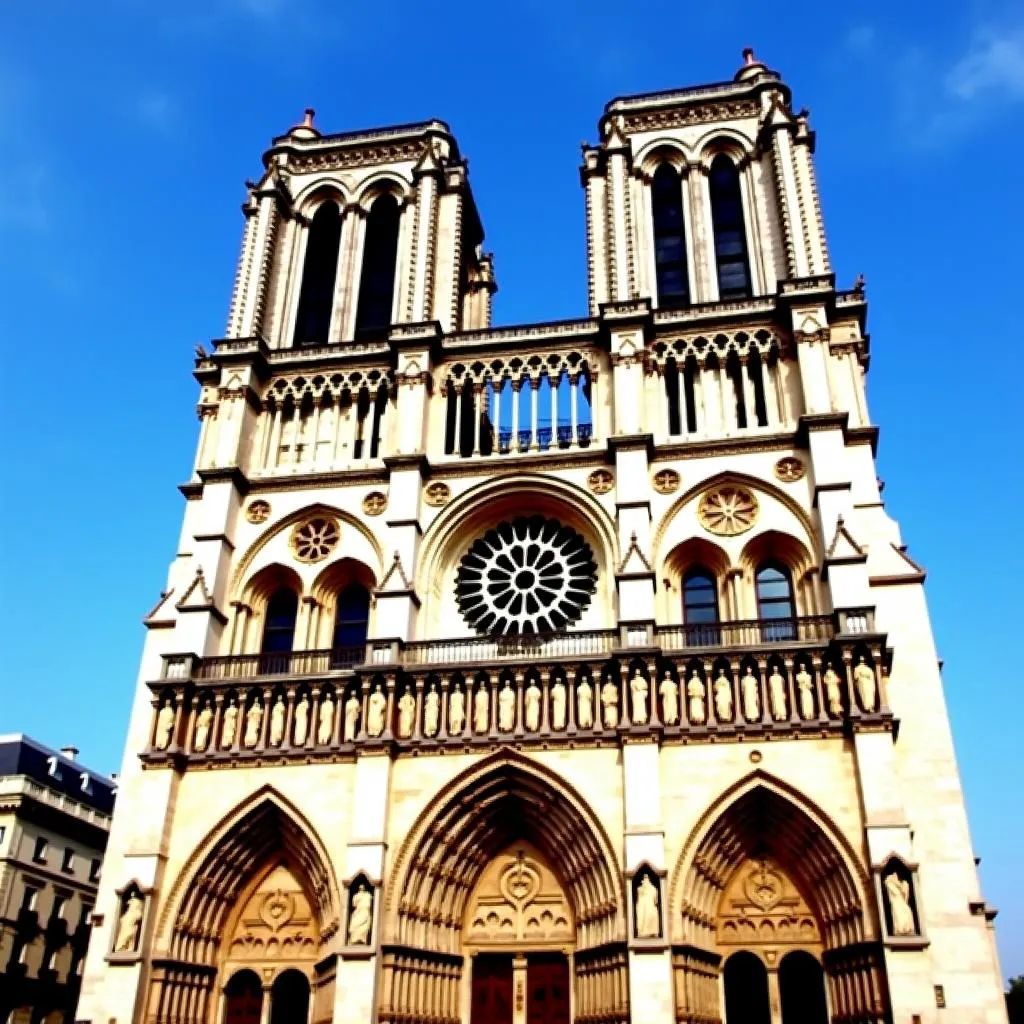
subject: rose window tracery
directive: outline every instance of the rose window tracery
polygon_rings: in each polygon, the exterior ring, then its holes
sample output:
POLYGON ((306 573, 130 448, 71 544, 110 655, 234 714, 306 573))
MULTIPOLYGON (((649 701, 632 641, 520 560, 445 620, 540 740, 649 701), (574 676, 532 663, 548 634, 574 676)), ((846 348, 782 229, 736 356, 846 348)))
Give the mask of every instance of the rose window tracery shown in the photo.
POLYGON ((456 595, 459 608, 465 619, 478 633, 495 635, 540 633, 560 630, 577 622, 589 605, 596 586, 597 566, 590 546, 578 532, 554 519, 536 515, 503 522, 476 540, 461 561, 457 575, 456 595))
POLYGON ((335 520, 317 516, 296 529, 292 535, 291 544, 296 557, 303 562, 317 562, 327 557, 337 545, 340 538, 340 528, 335 520))
POLYGON ((757 499, 751 491, 741 487, 726 485, 707 492, 702 496, 698 509, 698 518, 705 529, 715 534, 723 536, 734 536, 744 532, 753 526, 758 516, 759 508, 757 499))

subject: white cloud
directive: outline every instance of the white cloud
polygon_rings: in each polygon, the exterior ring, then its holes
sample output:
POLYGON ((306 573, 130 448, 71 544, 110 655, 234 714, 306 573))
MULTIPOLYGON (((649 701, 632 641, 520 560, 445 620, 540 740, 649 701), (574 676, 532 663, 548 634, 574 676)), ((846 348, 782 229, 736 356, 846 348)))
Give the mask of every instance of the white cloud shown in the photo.
POLYGON ((1024 26, 1007 33, 998 33, 990 28, 975 33, 969 51, 958 60, 946 77, 946 89, 954 97, 968 103, 989 92, 1001 93, 1006 99, 1024 99, 1024 26))

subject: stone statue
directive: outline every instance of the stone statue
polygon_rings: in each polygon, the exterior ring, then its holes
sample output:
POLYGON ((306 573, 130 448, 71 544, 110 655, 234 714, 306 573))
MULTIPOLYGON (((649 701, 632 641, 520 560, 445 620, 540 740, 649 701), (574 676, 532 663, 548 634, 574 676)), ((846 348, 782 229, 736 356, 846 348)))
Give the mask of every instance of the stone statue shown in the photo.
POLYGON ((768 680, 771 706, 773 718, 777 721, 784 721, 787 717, 786 683, 784 677, 779 673, 777 663, 773 668, 768 680))
POLYGON ((605 728, 614 729, 618 727, 619 715, 618 702, 619 698, 618 687, 615 682, 609 679, 602 685, 600 697, 603 715, 603 721, 605 728))
POLYGON ((843 711, 842 702, 840 678, 830 664, 823 676, 823 681, 825 685, 828 704, 831 714, 841 716, 843 711))
POLYGON ((565 684, 557 678, 551 689, 551 724, 553 729, 557 731, 563 730, 567 723, 567 689, 565 684))
POLYGON ((348 925, 347 941, 349 945, 364 945, 369 943, 370 931, 372 921, 373 899, 373 892, 364 885, 360 885, 353 895, 348 925))
POLYGON ((679 693, 677 684, 667 670, 660 685, 659 690, 662 700, 663 720, 666 725, 675 725, 679 720, 679 693))
POLYGON ((205 751, 208 745, 213 718, 213 710, 209 704, 204 704, 197 717, 194 739, 194 748, 198 751, 205 751))
POLYGON ((660 919, 658 890, 645 874, 637 887, 634 908, 634 912, 637 938, 658 938, 660 934, 660 919))
POLYGON ((695 669, 687 683, 688 713, 690 724, 704 724, 706 720, 706 710, 705 701, 706 697, 704 684, 695 669))
POLYGON ((137 891, 133 891, 125 902, 118 921, 113 950, 115 952, 133 952, 138 948, 139 935, 145 904, 144 899, 137 891))
POLYGON ((245 717, 245 729, 243 737, 243 743, 245 747, 250 748, 256 747, 259 741, 263 716, 263 707, 261 699, 257 697, 247 709, 245 717))
POLYGON ((540 716, 542 693, 535 681, 531 680, 524 694, 524 710, 525 726, 528 731, 534 732, 540 729, 540 716))
POLYGON ((353 690, 348 697, 344 706, 344 741, 348 743, 354 742, 358 733, 358 728, 361 711, 361 701, 353 690))
POLYGON ((803 720, 811 720, 814 716, 813 680, 806 667, 806 663, 802 663, 800 669, 795 678, 799 695, 800 715, 803 720))
POLYGON ((473 723, 474 731, 479 734, 487 733, 490 725, 489 697, 487 683, 481 682, 474 694, 473 701, 473 723))
POLYGON ((465 696, 462 687, 456 684, 449 697, 448 718, 448 729, 449 735, 456 736, 461 735, 465 726, 465 696))
POLYGON ((499 730, 506 732, 513 730, 515 725, 515 706, 516 700, 514 692, 511 688, 510 681, 506 679, 498 698, 498 724, 499 730))
POLYGON ((724 669, 719 669, 719 673, 713 684, 715 707, 717 719, 721 722, 731 722, 733 715, 733 698, 731 681, 724 676, 724 669))
POLYGON ((632 723, 638 725, 646 725, 648 720, 648 705, 649 686, 647 680, 640 674, 639 670, 635 670, 634 675, 630 683, 630 689, 632 701, 632 723))
POLYGON ((752 673, 749 664, 740 682, 744 715, 748 721, 757 721, 760 717, 759 692, 759 683, 752 673))
POLYGON ((303 693, 295 709, 293 732, 293 744, 300 747, 304 745, 308 736, 310 705, 308 694, 303 693))
POLYGON ((387 703, 387 699, 383 693, 379 683, 369 696, 366 728, 367 734, 372 737, 380 737, 384 730, 387 703))
POLYGON ((168 701, 162 705, 158 713, 157 718, 154 745, 157 750, 166 750, 170 744, 175 722, 175 713, 173 701, 168 701))
POLYGON ((432 737, 438 734, 440 721, 440 697, 436 688, 436 684, 432 684, 424 700, 424 734, 428 737, 432 737))
POLYGON ((577 695, 577 723, 580 729, 590 729, 594 726, 593 703, 593 690, 589 681, 584 677, 578 684, 576 689, 577 695))
MULTIPOLYGON (((402 738, 409 738, 412 734, 416 708, 416 702, 411 690, 407 686, 398 702, 398 735, 402 738)), ((379 735, 379 731, 372 734, 379 735)))
POLYGON ((223 720, 221 739, 221 745, 223 749, 230 749, 234 743, 237 731, 238 717, 239 712, 238 707, 233 701, 225 708, 223 720))
POLYGON ((326 692, 321 702, 317 735, 317 742, 320 746, 329 744, 332 738, 335 712, 335 705, 332 693, 326 692))
POLYGON ((876 694, 877 688, 875 674, 871 667, 865 664, 863 657, 859 657, 857 666, 853 669, 853 677, 863 710, 869 712, 875 710, 876 694))
POLYGON ((273 706, 271 713, 270 728, 270 734, 269 738, 271 746, 279 746, 283 740, 285 729, 286 707, 282 696, 278 695, 277 699, 273 706))
POLYGON ((901 879, 894 870, 884 877, 884 883, 889 902, 892 924, 893 936, 906 936, 915 935, 917 931, 913 911, 910 904, 910 886, 908 881, 901 879))

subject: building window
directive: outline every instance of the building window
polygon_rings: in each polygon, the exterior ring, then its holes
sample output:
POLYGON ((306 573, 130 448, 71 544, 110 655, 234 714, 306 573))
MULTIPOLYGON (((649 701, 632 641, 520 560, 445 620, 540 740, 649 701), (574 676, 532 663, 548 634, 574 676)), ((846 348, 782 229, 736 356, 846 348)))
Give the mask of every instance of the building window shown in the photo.
POLYGON ((376 199, 370 209, 367 219, 356 319, 356 338, 386 333, 391 324, 397 261, 400 213, 397 200, 391 194, 383 194, 376 199))
POLYGON ((761 629, 764 641, 779 641, 795 639, 795 612, 791 579, 787 570, 781 566, 774 563, 768 563, 761 566, 756 573, 756 591, 758 616, 762 623, 761 629))
POLYGON ((702 567, 697 567, 687 572, 683 581, 683 609, 684 621, 687 627, 687 641, 692 644, 705 645, 720 643, 719 616, 717 596, 717 585, 714 575, 702 567))
POLYGON ((267 604, 266 615, 261 650, 262 654, 283 654, 292 652, 298 605, 297 593, 288 587, 281 587, 272 594, 267 604))
POLYGON ((61 869, 67 873, 74 873, 74 850, 71 848, 65 848, 63 855, 61 869))
POLYGON ((41 888, 34 886, 26 885, 22 896, 21 909, 28 911, 35 909, 37 900, 41 888))
POLYGON ((751 293, 750 276, 743 208, 738 169, 729 157, 723 154, 715 158, 711 166, 709 186, 720 299, 749 297, 751 293))
POLYGON ((325 201, 317 209, 309 226, 294 337, 295 347, 327 344, 329 339, 341 232, 341 213, 334 201, 325 201))
POLYGON ((370 596, 366 588, 356 582, 345 587, 339 594, 337 600, 332 647, 336 651, 351 648, 360 648, 364 646, 367 639, 370 596))
POLYGON ((90 863, 89 880, 92 882, 98 882, 100 877, 101 859, 97 858, 93 858, 90 863))
POLYGON ((52 906, 50 915, 51 919, 58 919, 63 918, 63 914, 67 901, 67 897, 60 895, 55 895, 52 906))
POLYGON ((681 178, 670 164, 661 164, 653 175, 651 194, 658 304, 662 308, 687 305, 690 301, 681 178))
POLYGON ((45 837, 36 837, 33 855, 33 861, 41 864, 45 864, 47 860, 48 841, 45 837))
POLYGON ((6 830, 6 826, 0 824, 0 844, 2 844, 5 838, 6 830))

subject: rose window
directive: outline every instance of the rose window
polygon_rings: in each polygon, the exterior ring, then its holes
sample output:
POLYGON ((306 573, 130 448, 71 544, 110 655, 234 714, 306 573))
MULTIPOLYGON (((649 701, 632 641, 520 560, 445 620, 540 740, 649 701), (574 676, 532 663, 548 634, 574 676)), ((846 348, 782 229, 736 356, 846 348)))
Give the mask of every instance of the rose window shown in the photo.
POLYGON ((291 543, 296 556, 302 562, 317 562, 327 557, 336 546, 340 537, 340 530, 337 522, 331 519, 318 517, 310 520, 294 531, 291 543))
POLYGON ((456 594, 459 608, 467 622, 481 634, 529 634, 560 630, 578 621, 589 605, 596 586, 597 567, 591 548, 579 533, 555 520, 537 515, 503 522, 476 540, 461 561, 457 575, 456 594))
POLYGON ((724 536, 734 536, 742 533, 754 526, 758 513, 758 502, 753 493, 743 488, 726 485, 705 493, 700 502, 698 509, 698 517, 704 528, 713 533, 724 536))

